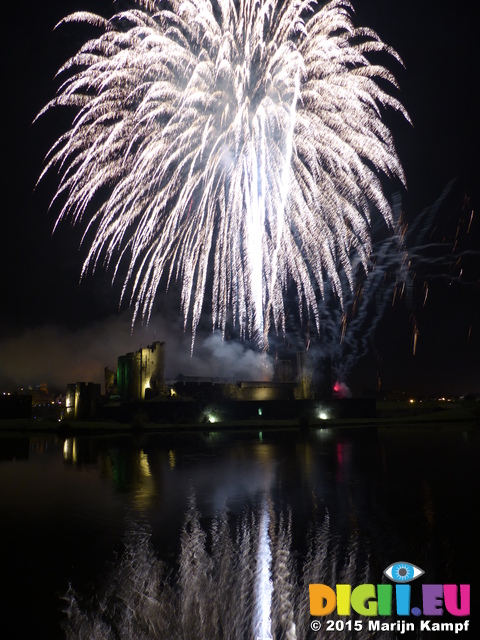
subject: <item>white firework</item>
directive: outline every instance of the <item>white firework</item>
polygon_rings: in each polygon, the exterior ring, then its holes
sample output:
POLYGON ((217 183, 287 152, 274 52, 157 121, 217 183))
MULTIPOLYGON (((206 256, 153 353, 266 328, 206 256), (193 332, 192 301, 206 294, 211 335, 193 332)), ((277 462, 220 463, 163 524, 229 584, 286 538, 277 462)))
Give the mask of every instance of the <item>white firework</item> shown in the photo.
POLYGON ((191 317, 193 344, 207 288, 211 286, 213 328, 225 329, 229 317, 239 326, 241 336, 250 335, 265 347, 272 322, 277 331, 285 327, 283 292, 292 278, 298 290, 300 313, 304 306, 319 321, 318 305, 327 283, 341 299, 341 269, 352 287, 355 263, 366 266, 371 246, 369 212, 374 206, 389 224, 392 215, 380 181, 381 174, 404 179, 391 134, 381 117, 384 106, 408 116, 400 102, 383 88, 397 83, 386 67, 370 63, 368 55, 383 52, 400 59, 371 29, 353 27, 349 0, 334 0, 320 9, 314 0, 134 0, 135 7, 106 19, 87 12, 74 13, 61 22, 85 22, 102 30, 100 37, 90 40, 59 70, 68 77, 43 112, 61 104, 78 108, 70 129, 56 141, 48 155, 44 172, 57 165, 61 177, 55 198, 64 197, 58 221, 69 215, 75 224, 88 218, 87 228, 94 235, 81 275, 101 262, 114 265, 114 278, 125 259, 129 264, 121 298, 129 291, 135 314, 148 322, 161 282, 167 287, 173 277, 182 281, 182 309, 186 326, 191 317))

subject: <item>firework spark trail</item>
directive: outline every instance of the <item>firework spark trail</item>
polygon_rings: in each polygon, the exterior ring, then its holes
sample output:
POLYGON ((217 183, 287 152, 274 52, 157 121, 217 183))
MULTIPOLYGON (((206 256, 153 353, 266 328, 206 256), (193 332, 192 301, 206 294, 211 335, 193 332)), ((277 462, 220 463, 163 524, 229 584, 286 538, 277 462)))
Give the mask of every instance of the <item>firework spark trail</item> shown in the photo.
POLYGON ((376 329, 383 316, 386 309, 397 296, 397 290, 410 300, 412 275, 408 266, 411 257, 406 248, 406 228, 400 221, 401 207, 400 196, 394 196, 393 203, 394 232, 384 239, 374 244, 369 259, 368 274, 354 291, 348 291, 341 306, 330 291, 325 294, 325 303, 320 310, 320 319, 321 331, 318 348, 314 343, 311 348, 312 354, 319 349, 322 355, 330 356, 335 377, 338 381, 347 382, 352 367, 371 349, 376 329))
MULTIPOLYGON (((368 273, 359 289, 344 296, 343 309, 330 293, 321 311, 320 322, 321 326, 320 347, 322 354, 330 356, 337 379, 345 381, 355 363, 370 350, 376 330, 388 306, 403 298, 412 312, 412 331, 413 351, 415 355, 419 335, 414 300, 414 289, 416 277, 420 271, 423 284, 421 306, 425 306, 428 294, 428 283, 436 279, 460 282, 462 271, 457 264, 458 275, 449 274, 451 263, 472 255, 478 256, 478 251, 469 250, 453 253, 455 249, 452 243, 430 241, 440 208, 451 191, 454 181, 450 181, 432 206, 426 208, 417 215, 410 226, 402 222, 402 203, 399 195, 394 196, 392 203, 392 212, 394 223, 394 233, 374 243, 369 260, 368 273)), ((461 280, 464 286, 477 284, 461 280)))
POLYGON ((300 303, 319 325, 319 301, 329 285, 340 299, 355 284, 352 265, 360 261, 366 270, 371 247, 369 210, 374 207, 389 224, 392 211, 381 189, 380 174, 405 180, 389 130, 382 120, 382 109, 391 108, 409 118, 400 102, 380 86, 386 83, 397 87, 393 74, 368 58, 382 52, 401 62, 397 54, 370 29, 353 27, 349 0, 334 0, 319 10, 315 1, 219 0, 217 12, 210 0, 135 1, 137 6, 107 19, 87 12, 77 12, 61 21, 86 23, 102 30, 102 35, 87 42, 59 71, 66 78, 55 97, 41 113, 58 106, 74 106, 77 113, 69 130, 56 141, 49 153, 43 174, 56 166, 61 177, 55 199, 62 203, 57 222, 67 217, 77 224, 86 220, 84 239, 93 237, 81 275, 102 263, 113 266, 114 278, 128 265, 121 296, 131 295, 135 318, 149 320, 158 288, 178 278, 182 284, 181 304, 185 326, 192 321, 192 348, 207 288, 212 281, 212 324, 225 332, 228 320, 239 326, 240 336, 252 336, 265 347, 270 327, 283 328, 285 320, 283 293, 290 279, 296 283, 300 303))

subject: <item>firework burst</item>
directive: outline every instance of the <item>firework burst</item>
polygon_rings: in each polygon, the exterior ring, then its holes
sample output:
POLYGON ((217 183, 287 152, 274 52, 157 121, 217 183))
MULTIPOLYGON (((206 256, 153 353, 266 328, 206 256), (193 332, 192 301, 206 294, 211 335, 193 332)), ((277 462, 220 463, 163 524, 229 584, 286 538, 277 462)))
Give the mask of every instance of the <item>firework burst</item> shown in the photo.
POLYGON ((409 118, 400 102, 383 88, 396 80, 385 67, 370 63, 368 56, 382 51, 399 60, 397 53, 382 42, 373 30, 352 26, 352 7, 347 0, 334 0, 319 10, 314 0, 280 2, 276 0, 184 0, 178 1, 134 0, 135 7, 106 19, 86 12, 74 13, 61 22, 83 22, 102 30, 100 37, 90 40, 59 70, 66 78, 57 95, 42 112, 58 106, 74 106, 77 112, 70 129, 58 139, 48 154, 44 173, 56 165, 61 176, 56 196, 63 203, 57 222, 68 216, 75 224, 84 220, 93 237, 81 274, 100 264, 113 265, 115 276, 124 260, 129 264, 121 296, 131 295, 135 318, 149 319, 158 288, 176 278, 182 282, 181 304, 186 326, 191 320, 193 344, 207 289, 211 286, 213 327, 225 328, 229 319, 238 324, 241 336, 252 336, 265 347, 270 328, 285 329, 283 294, 292 279, 298 291, 300 312, 304 307, 319 322, 318 303, 327 285, 342 299, 341 270, 352 288, 356 264, 367 266, 371 246, 369 213, 373 206, 389 224, 392 212, 382 190, 380 175, 404 179, 390 131, 382 120, 382 109, 387 106, 409 118))

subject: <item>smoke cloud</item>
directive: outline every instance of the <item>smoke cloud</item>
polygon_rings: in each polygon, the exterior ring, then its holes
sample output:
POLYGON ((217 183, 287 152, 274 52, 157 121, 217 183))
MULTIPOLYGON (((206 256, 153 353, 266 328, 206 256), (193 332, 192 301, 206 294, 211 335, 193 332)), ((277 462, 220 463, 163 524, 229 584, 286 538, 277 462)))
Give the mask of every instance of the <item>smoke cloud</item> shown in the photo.
POLYGON ((153 318, 148 327, 135 326, 131 331, 131 314, 127 311, 96 322, 76 331, 52 324, 25 330, 20 336, 0 342, 0 391, 46 383, 61 391, 69 382, 88 381, 103 383, 105 366, 116 370, 118 356, 136 350, 158 340, 166 343, 166 378, 173 378, 179 374, 222 377, 234 380, 240 379, 261 380, 272 377, 273 361, 271 357, 253 350, 248 344, 235 341, 223 341, 220 332, 198 335, 193 355, 191 355, 191 335, 183 332, 182 327, 160 316, 153 318))

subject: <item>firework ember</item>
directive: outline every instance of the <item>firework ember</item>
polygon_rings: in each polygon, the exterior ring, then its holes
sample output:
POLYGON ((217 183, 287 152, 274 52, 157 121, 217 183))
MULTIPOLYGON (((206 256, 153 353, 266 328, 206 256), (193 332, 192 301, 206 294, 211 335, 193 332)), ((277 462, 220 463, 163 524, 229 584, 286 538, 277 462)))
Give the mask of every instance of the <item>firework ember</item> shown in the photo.
POLYGON ((381 118, 386 106, 408 117, 402 104, 385 89, 396 82, 386 67, 370 62, 370 54, 385 53, 398 60, 398 55, 371 30, 352 26, 353 6, 346 0, 334 0, 320 9, 313 0, 280 2, 276 0, 185 0, 177 1, 135 0, 135 7, 106 19, 87 12, 74 13, 61 22, 83 22, 102 31, 98 38, 89 40, 59 71, 66 78, 58 93, 42 112, 58 106, 75 106, 76 114, 70 129, 58 139, 48 154, 45 171, 59 167, 60 180, 56 196, 62 204, 58 220, 68 217, 75 223, 83 222, 93 236, 82 274, 102 263, 113 266, 115 276, 124 260, 128 266, 121 296, 131 296, 134 318, 150 319, 158 287, 178 278, 182 285, 181 303, 185 324, 192 323, 192 347, 207 291, 212 295, 212 324, 224 332, 230 320, 239 327, 240 336, 251 336, 264 348, 271 328, 285 329, 284 291, 292 279, 298 291, 299 307, 319 321, 318 305, 327 285, 342 299, 342 281, 353 287, 356 265, 366 266, 371 248, 370 211, 376 208, 389 224, 392 212, 382 190, 381 175, 404 179, 390 131, 381 118))

